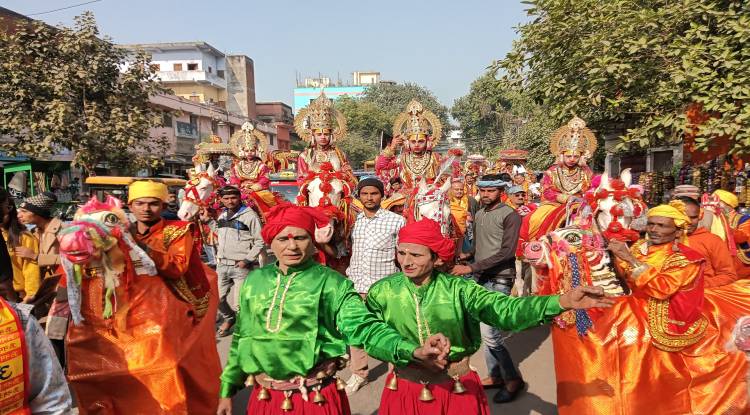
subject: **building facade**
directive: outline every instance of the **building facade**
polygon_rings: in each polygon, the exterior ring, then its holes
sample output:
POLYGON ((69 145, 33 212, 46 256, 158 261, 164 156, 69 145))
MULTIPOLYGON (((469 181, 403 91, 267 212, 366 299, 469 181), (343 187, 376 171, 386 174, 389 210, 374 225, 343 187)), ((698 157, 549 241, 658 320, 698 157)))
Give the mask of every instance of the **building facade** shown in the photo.
POLYGON ((169 146, 161 173, 183 175, 188 168, 192 167, 192 158, 195 153, 195 144, 212 140, 211 135, 220 136, 225 143, 245 121, 251 121, 269 137, 270 150, 289 149, 293 120, 290 107, 282 103, 270 103, 261 106, 261 111, 266 111, 263 118, 259 118, 258 107, 255 97, 254 61, 245 55, 227 55, 205 42, 172 42, 166 43, 132 44, 120 46, 130 51, 142 50, 151 55, 152 64, 157 68, 157 76, 165 87, 169 88, 175 94, 151 97, 152 104, 164 111, 162 126, 152 129, 150 137, 167 139, 169 146), (276 108, 286 106, 288 113, 276 108))

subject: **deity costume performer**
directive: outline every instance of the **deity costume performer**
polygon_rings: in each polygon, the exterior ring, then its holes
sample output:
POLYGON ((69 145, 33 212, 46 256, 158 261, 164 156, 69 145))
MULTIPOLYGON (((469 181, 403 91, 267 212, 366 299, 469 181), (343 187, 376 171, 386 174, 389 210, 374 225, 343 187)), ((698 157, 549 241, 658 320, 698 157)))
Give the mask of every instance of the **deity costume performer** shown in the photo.
MULTIPOLYGON (((362 348, 372 357, 402 366, 414 361, 420 348, 415 342, 405 340, 394 330, 368 311, 351 281, 335 271, 312 260, 312 237, 318 228, 328 225, 328 217, 313 208, 283 204, 272 207, 261 235, 279 259, 279 263, 253 270, 243 284, 235 329, 227 363, 221 376, 221 397, 229 398, 247 385, 253 387, 247 410, 247 414, 351 414, 343 382, 336 378, 336 372, 345 367, 347 344, 362 348)), ((225 405, 232 405, 222 398, 220 415, 225 405)))
POLYGON ((480 154, 474 154, 468 156, 464 166, 465 194, 478 200, 479 191, 476 183, 479 177, 483 176, 489 167, 486 158, 480 154))
POLYGON ((231 169, 231 184, 238 187, 242 194, 242 199, 258 213, 259 217, 264 218, 271 207, 281 202, 281 197, 270 191, 270 180, 268 176, 273 170, 274 161, 268 153, 268 137, 249 122, 245 122, 240 130, 233 135, 230 140, 230 147, 235 159, 231 169))
POLYGON ((333 101, 326 97, 322 91, 321 95, 304 108, 299 111, 294 120, 295 131, 303 141, 307 142, 309 146, 299 155, 296 167, 299 185, 304 185, 311 180, 311 173, 321 173, 321 166, 328 162, 335 172, 341 172, 343 180, 348 183, 351 188, 356 188, 356 180, 346 155, 335 145, 346 137, 347 131, 345 117, 334 106, 333 101))
MULTIPOLYGON (((477 373, 469 364, 469 359, 481 346, 480 322, 510 330, 519 331, 543 324, 564 311, 558 295, 517 298, 488 290, 472 281, 433 269, 429 275, 408 275, 402 272, 387 277, 373 285, 369 291, 366 302, 369 309, 404 336, 414 342, 422 343, 427 336, 436 331, 444 333, 450 340, 449 364, 443 371, 436 373, 414 365, 398 367, 388 375, 381 399, 379 413, 383 415, 422 414, 490 414, 488 401, 477 373)), ((399 231, 399 261, 403 269, 408 269, 410 250, 400 244, 420 245, 429 249, 434 258, 446 263, 451 262, 455 251, 453 240, 443 237, 440 227, 435 221, 424 219, 407 225, 399 231)))
MULTIPOLYGON (((731 332, 738 317, 735 310, 742 307, 741 295, 735 295, 734 303, 727 301, 728 296, 705 290, 702 264, 705 258, 677 240, 690 222, 680 201, 652 208, 648 213, 649 239, 638 240, 630 249, 622 242, 610 240, 609 244, 619 275, 627 278, 630 294, 617 297, 612 309, 590 313, 591 325, 585 325, 579 313, 564 313, 552 327, 557 385, 558 410, 561 415, 576 414, 745 414, 748 410, 746 377, 748 365, 742 352, 726 352, 725 347, 731 339, 731 332), (665 399, 648 399, 656 392, 665 399)), ((582 275, 574 270, 573 283, 582 275)))
POLYGON ((418 101, 412 100, 407 106, 406 111, 398 115, 393 126, 393 141, 376 159, 376 173, 384 183, 388 183, 392 177, 400 177, 402 182, 402 194, 409 195, 415 188, 418 179, 423 179, 432 184, 436 179, 441 167, 441 162, 439 154, 432 151, 441 138, 442 130, 442 124, 436 115, 422 106, 418 101), (396 154, 404 146, 402 154, 396 154))
MULTIPOLYGON (((201 263, 190 222, 158 220, 144 232, 131 236, 128 222, 118 200, 109 196, 104 204, 93 198, 77 212, 73 222, 61 231, 60 246, 72 318, 66 341, 68 359, 68 379, 77 399, 79 413, 84 414, 214 414, 218 403, 220 363, 215 343, 214 330, 217 301, 215 273, 201 263)), ((166 203, 168 197, 166 184, 152 181, 137 181, 129 185, 129 202, 154 201, 166 203)))
POLYGON ((557 163, 547 169, 541 182, 542 188, 542 203, 533 213, 525 217, 521 231, 520 238, 522 244, 535 240, 562 226, 570 213, 581 203, 571 201, 570 198, 581 198, 590 188, 593 175, 592 171, 586 164, 586 160, 591 158, 597 147, 596 137, 581 118, 575 117, 567 124, 555 131, 550 138, 550 151, 559 158, 557 163), (573 202, 569 209, 568 202, 573 202))

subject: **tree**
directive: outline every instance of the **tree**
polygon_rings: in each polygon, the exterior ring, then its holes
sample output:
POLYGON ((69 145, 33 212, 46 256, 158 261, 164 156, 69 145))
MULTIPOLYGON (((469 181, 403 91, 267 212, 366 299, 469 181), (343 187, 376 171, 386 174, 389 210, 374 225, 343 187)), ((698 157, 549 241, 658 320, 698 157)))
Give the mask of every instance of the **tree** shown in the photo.
POLYGON ((149 128, 160 123, 160 113, 149 105, 149 96, 167 91, 159 85, 149 57, 140 52, 129 58, 126 51, 112 44, 108 38, 100 39, 94 16, 88 12, 75 18, 74 28, 53 28, 37 21, 19 26, 16 32, 0 34, 0 53, 2 57, 0 75, 0 135, 9 138, 0 147, 12 154, 23 154, 36 158, 48 156, 66 148, 74 152, 74 163, 91 172, 99 163, 107 163, 111 167, 124 168, 132 171, 156 160, 165 152, 167 143, 164 138, 149 139, 149 128))
POLYGON ((637 2, 629 0, 528 0, 531 22, 519 27, 520 38, 505 58, 493 64, 493 69, 501 72, 506 85, 522 89, 549 110, 549 114, 559 125, 576 113, 600 132, 617 132, 622 135, 623 147, 644 147, 657 144, 679 142, 687 130, 695 131, 697 148, 706 148, 714 137, 727 136, 734 138, 733 152, 747 152, 750 147, 750 49, 746 46, 750 40, 750 3, 738 0, 656 0, 637 2), (692 125, 685 110, 696 106, 709 115, 701 126, 692 125))
POLYGON ((469 151, 481 153, 491 160, 496 158, 499 149, 521 149, 529 151, 528 167, 537 170, 546 169, 554 160, 549 150, 548 139, 557 126, 547 115, 545 110, 520 91, 510 89, 495 77, 494 72, 490 71, 484 74, 472 83, 469 94, 456 100, 451 111, 454 118, 460 124, 469 151))
POLYGON ((379 152, 379 146, 375 143, 378 143, 371 137, 362 135, 362 133, 355 131, 350 131, 346 138, 336 145, 346 154, 353 169, 356 170, 363 169, 365 161, 371 160, 375 158, 379 152))
POLYGON ((416 99, 426 108, 433 112, 440 120, 444 127, 444 132, 449 127, 448 110, 444 105, 440 104, 434 94, 429 90, 419 85, 411 83, 399 84, 393 84, 379 83, 367 87, 362 100, 367 103, 371 103, 386 113, 393 121, 399 113, 403 112, 408 104, 412 99, 416 99))

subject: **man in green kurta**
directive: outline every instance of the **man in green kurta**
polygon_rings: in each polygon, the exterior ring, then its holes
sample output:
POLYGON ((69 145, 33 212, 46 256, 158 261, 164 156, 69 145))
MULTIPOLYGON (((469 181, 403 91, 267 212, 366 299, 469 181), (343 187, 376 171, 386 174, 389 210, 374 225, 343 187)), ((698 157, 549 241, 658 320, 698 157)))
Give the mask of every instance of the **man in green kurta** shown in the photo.
POLYGON ((477 351, 481 344, 480 322, 507 330, 519 331, 546 323, 565 310, 612 306, 613 302, 604 298, 604 291, 598 287, 580 287, 561 296, 512 297, 486 289, 470 280, 440 272, 434 267, 451 260, 455 251, 453 241, 442 236, 439 225, 428 218, 405 226, 399 233, 397 256, 402 271, 378 282, 371 287, 366 300, 368 308, 394 328, 407 339, 422 344, 432 333, 441 332, 450 339, 449 364, 441 373, 430 372, 413 365, 398 367, 387 378, 379 412, 381 415, 436 414, 490 414, 487 400, 479 376, 469 366, 469 357, 477 351))
POLYGON ((235 331, 229 356, 221 378, 221 398, 218 415, 231 414, 231 397, 245 385, 253 385, 253 390, 248 407, 248 414, 271 414, 318 413, 325 406, 325 414, 350 414, 349 405, 341 383, 335 378, 335 372, 343 367, 347 344, 363 348, 372 356, 401 366, 412 364, 439 370, 445 367, 449 343, 443 335, 429 336, 422 346, 411 340, 406 340, 395 330, 368 311, 352 283, 337 272, 314 261, 315 246, 313 240, 316 230, 328 226, 328 218, 311 208, 285 204, 276 206, 269 211, 262 235, 279 262, 251 272, 242 287, 235 331))

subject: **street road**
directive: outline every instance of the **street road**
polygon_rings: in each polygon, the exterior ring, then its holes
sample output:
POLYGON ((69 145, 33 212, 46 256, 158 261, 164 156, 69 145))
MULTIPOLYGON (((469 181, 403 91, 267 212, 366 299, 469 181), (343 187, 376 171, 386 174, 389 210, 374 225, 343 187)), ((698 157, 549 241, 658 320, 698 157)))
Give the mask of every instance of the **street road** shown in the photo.
MULTIPOLYGON (((499 405, 491 403, 493 391, 488 391, 492 414, 515 415, 537 414, 546 415, 553 415, 557 413, 555 404, 556 400, 555 383, 551 340, 548 327, 540 327, 520 333, 513 334, 506 342, 514 359, 520 363, 520 370, 529 385, 527 392, 520 395, 516 401, 509 404, 499 405)), ((350 398, 352 413, 358 415, 376 415, 381 393, 384 386, 387 364, 371 359, 370 383, 350 398)), ((246 389, 235 397, 233 415, 244 415, 250 390, 246 389)), ((482 349, 472 357, 472 365, 478 369, 481 377, 487 375, 482 349)), ((217 344, 223 365, 226 360, 231 342, 231 336, 221 339, 217 344)), ((339 376, 344 380, 348 379, 349 371, 342 371, 339 376)))

